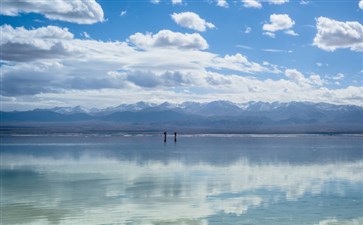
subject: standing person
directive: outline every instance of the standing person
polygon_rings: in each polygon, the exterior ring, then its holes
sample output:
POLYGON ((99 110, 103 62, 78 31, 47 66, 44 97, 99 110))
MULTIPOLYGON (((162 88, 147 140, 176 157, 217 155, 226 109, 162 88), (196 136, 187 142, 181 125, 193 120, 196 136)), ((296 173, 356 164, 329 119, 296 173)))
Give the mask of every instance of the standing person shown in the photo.
POLYGON ((177 132, 174 132, 174 142, 177 142, 177 132))
POLYGON ((166 139, 167 135, 166 131, 164 131, 164 142, 166 142, 166 139))

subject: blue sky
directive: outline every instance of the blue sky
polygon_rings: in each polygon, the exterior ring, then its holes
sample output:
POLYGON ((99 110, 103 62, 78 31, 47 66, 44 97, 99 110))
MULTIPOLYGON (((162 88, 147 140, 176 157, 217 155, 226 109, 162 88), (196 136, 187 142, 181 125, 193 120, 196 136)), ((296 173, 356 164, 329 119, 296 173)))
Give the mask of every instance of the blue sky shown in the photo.
POLYGON ((256 0, 225 1, 221 0, 180 1, 122 1, 65 0, 49 1, 16 1, 4 0, 1 4, 1 110, 17 110, 66 106, 104 107, 140 101, 168 102, 228 100, 235 102, 260 101, 308 101, 363 105, 363 1, 309 1, 275 0, 262 1, 256 0))

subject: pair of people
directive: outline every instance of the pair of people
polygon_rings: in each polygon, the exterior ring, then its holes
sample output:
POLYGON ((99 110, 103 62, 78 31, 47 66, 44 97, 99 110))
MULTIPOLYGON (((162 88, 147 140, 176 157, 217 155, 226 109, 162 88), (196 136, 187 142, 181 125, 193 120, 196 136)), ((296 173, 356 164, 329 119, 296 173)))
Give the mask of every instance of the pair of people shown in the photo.
MULTIPOLYGON (((174 142, 178 141, 177 140, 177 132, 174 132, 174 142)), ((166 142, 167 134, 166 130, 165 132, 164 130, 164 142, 166 142)))

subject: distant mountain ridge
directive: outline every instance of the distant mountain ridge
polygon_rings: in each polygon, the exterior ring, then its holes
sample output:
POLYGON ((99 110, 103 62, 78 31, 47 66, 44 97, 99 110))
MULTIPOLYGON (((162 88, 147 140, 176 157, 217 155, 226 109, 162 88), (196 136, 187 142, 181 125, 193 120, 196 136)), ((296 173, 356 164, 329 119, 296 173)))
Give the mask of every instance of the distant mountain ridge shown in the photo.
POLYGON ((207 116, 216 116, 237 115, 241 113, 252 112, 260 112, 277 111, 293 109, 326 111, 343 111, 362 110, 363 107, 352 105, 338 105, 326 103, 298 102, 274 102, 270 103, 266 102, 257 102, 253 101, 246 103, 235 103, 228 101, 219 100, 205 103, 193 102, 185 102, 178 104, 166 102, 159 104, 151 103, 142 101, 132 104, 123 104, 113 107, 109 107, 102 109, 93 108, 88 109, 81 106, 71 107, 56 107, 48 109, 34 109, 38 111, 49 111, 67 115, 81 113, 93 115, 106 115, 118 112, 123 112, 130 111, 128 112, 149 111, 161 111, 168 110, 191 114, 207 116))
POLYGON ((11 112, 0 112, 1 120, 1 124, 14 124, 28 122, 35 123, 54 122, 58 123, 81 122, 91 122, 119 124, 121 126, 136 127, 164 127, 221 129, 226 130, 232 129, 236 130, 243 129, 279 129, 283 126, 285 130, 297 128, 307 130, 311 129, 318 130, 333 130, 335 131, 351 129, 363 131, 363 108, 358 106, 350 105, 337 105, 325 103, 299 102, 271 102, 273 103, 261 102, 235 103, 228 101, 213 101, 208 103, 188 102, 177 104, 165 102, 161 104, 150 103, 146 102, 138 102, 134 104, 122 104, 117 106, 100 109, 95 108, 89 109, 80 106, 72 107, 56 107, 49 109, 38 109, 20 112, 15 111, 11 112))

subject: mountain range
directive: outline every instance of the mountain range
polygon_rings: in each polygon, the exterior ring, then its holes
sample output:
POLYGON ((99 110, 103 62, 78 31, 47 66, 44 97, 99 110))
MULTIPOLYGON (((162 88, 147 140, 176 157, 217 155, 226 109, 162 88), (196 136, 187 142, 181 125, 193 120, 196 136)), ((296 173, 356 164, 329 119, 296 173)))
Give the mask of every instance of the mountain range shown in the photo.
POLYGON ((134 104, 122 104, 115 107, 110 107, 102 109, 93 108, 89 109, 80 106, 72 107, 56 107, 49 109, 37 109, 26 111, 0 112, 1 126, 32 124, 70 124, 77 126, 93 125, 97 127, 106 127, 134 129, 163 129, 170 128, 182 130, 208 130, 242 132, 270 132, 286 131, 297 132, 363 132, 363 108, 355 105, 337 105, 325 103, 299 102, 274 102, 270 103, 262 102, 235 103, 227 101, 213 101, 208 103, 188 102, 177 104, 166 102, 159 104, 144 102, 138 102, 134 104))

